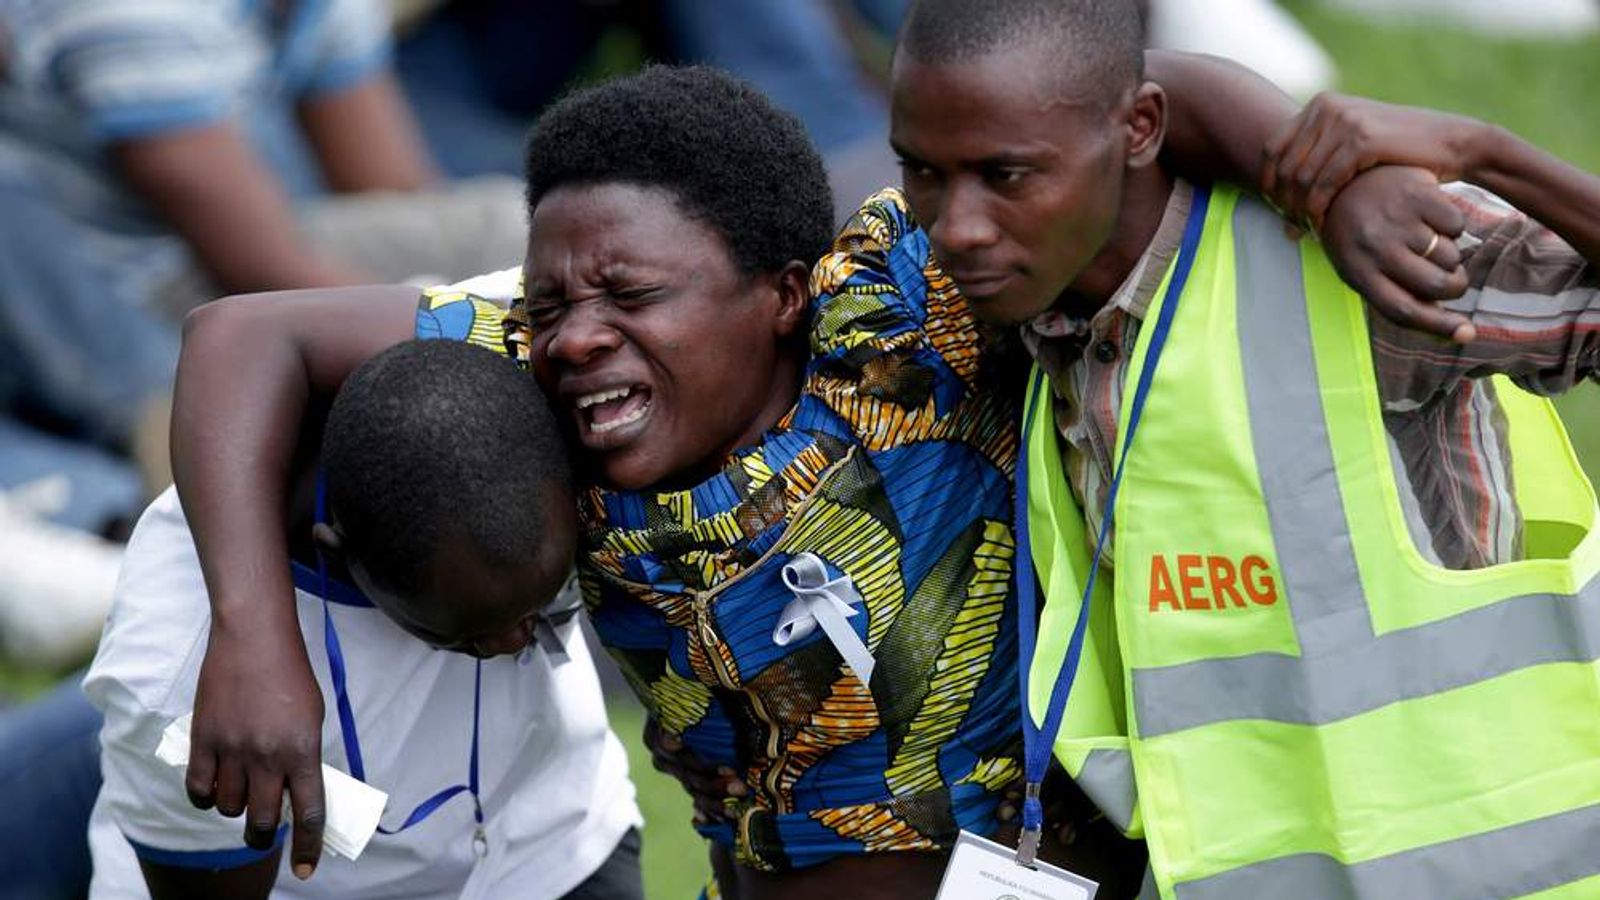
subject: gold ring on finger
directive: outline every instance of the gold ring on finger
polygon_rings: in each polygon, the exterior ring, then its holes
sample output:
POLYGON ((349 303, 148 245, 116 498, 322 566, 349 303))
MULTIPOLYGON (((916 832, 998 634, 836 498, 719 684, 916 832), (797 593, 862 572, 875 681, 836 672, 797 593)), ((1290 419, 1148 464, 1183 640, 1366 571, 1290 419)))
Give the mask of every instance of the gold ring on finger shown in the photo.
POLYGON ((1440 240, 1440 236, 1438 232, 1433 232, 1425 250, 1421 254, 1422 258, 1427 259, 1431 259, 1431 254, 1436 248, 1440 240))

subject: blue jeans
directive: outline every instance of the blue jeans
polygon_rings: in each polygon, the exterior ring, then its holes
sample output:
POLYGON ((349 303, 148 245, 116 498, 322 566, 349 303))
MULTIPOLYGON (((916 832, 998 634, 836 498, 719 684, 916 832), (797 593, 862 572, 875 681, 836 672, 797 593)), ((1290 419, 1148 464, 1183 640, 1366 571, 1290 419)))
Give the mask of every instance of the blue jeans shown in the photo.
POLYGON ((89 817, 101 783, 98 737, 101 716, 88 702, 76 676, 32 704, 0 712, 0 795, 6 799, 0 808, 0 893, 19 900, 53 900, 77 897, 87 891, 91 872, 87 833, 89 817))
MULTIPOLYGON (((900 171, 888 144, 889 122, 883 96, 863 77, 845 33, 824 0, 661 0, 662 12, 681 59, 725 69, 751 82, 781 107, 799 118, 823 155, 834 198, 836 222, 846 222, 866 196, 886 186, 899 184, 900 171)), ((898 22, 905 0, 856 0, 859 11, 878 28, 898 22)))
POLYGON ((642 838, 637 829, 631 829, 619 842, 618 846, 598 870, 578 886, 564 896, 561 900, 643 900, 644 895, 640 865, 642 838))
POLYGON ((95 446, 44 432, 0 415, 0 492, 46 478, 57 477, 65 480, 66 495, 63 507, 46 516, 56 524, 97 533, 113 520, 132 517, 141 506, 144 494, 140 475, 130 463, 95 446))
POLYGON ((65 475, 71 489, 66 510, 56 517, 60 523, 95 531, 111 518, 136 514, 141 498, 138 476, 131 466, 106 451, 126 449, 139 416, 149 401, 170 391, 179 345, 178 328, 144 306, 123 278, 82 239, 82 231, 33 186, 8 178, 0 182, 0 315, 0 490, 52 474, 65 475), (19 416, 48 427, 50 432, 25 425, 19 416))
POLYGON ((663 16, 678 56, 685 61, 714 65, 749 81, 782 108, 799 117, 824 155, 864 139, 888 139, 887 111, 881 97, 864 81, 845 36, 823 0, 662 0, 663 16))
POLYGON ((524 146, 530 126, 541 109, 556 97, 592 51, 602 33, 627 15, 623 9, 574 0, 554 0, 533 4, 520 0, 481 0, 448 4, 396 45, 395 70, 435 158, 448 175, 458 178, 492 173, 523 176, 524 146))
POLYGON ((128 284, 83 238, 83 229, 66 218, 49 198, 28 184, 0 179, 0 184, 0 306, 0 410, 19 410, 47 419, 64 434, 109 447, 125 446, 145 402, 169 390, 176 364, 179 342, 178 327, 145 307, 143 297, 131 295, 128 284))

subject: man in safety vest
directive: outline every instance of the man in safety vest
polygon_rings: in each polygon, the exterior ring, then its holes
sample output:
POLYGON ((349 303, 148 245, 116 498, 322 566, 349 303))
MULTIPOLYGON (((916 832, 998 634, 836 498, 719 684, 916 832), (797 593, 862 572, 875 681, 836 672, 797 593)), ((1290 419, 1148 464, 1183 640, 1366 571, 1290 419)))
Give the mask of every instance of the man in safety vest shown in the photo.
MULTIPOLYGON (((898 38, 892 81, 892 139, 903 160, 905 192, 938 260, 985 319, 1020 326, 1033 360, 1018 477, 1019 581, 1030 781, 1038 781, 1051 752, 1114 824, 1149 843, 1146 895, 1170 898, 1424 898, 1600 895, 1600 549, 1594 496, 1548 403, 1525 392, 1553 393, 1595 373, 1600 343, 1600 182, 1494 127, 1464 119, 1335 97, 1314 102, 1279 141, 1262 184, 1283 206, 1349 239, 1402 248, 1377 269, 1336 273, 1315 239, 1293 240, 1275 211, 1230 189, 1181 182, 1157 161, 1165 123, 1162 90, 1142 78, 1138 26, 1127 0, 922 0, 898 38), (1359 195, 1383 211, 1355 227, 1338 222, 1359 195), (1361 299, 1401 312, 1402 325, 1367 314, 1361 299), (1035 628, 1028 597, 1048 598, 1035 628)), ((1028 802, 1024 825, 1040 826, 1039 803, 1028 802)))

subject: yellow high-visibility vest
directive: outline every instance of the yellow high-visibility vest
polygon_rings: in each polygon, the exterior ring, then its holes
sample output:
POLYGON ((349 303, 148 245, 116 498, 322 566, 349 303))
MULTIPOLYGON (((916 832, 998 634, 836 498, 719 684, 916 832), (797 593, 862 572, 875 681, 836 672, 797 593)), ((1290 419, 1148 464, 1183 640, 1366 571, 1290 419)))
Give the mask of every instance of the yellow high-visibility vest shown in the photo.
MULTIPOLYGON (((1115 509, 1115 579, 1098 578, 1082 660, 1054 753, 1114 823, 1149 842, 1152 875, 1145 893, 1166 898, 1359 898, 1600 897, 1600 548, 1594 496, 1551 405, 1500 380, 1494 387, 1511 425, 1515 490, 1525 522, 1525 560, 1474 571, 1443 570, 1420 555, 1407 528, 1387 441, 1361 300, 1338 277, 1315 242, 1290 242, 1276 213, 1254 200, 1217 188, 1124 469, 1115 509)), ((1028 395, 1027 515, 1033 561, 1045 599, 1029 687, 1031 715, 1040 721, 1080 608, 1089 561, 1083 520, 1062 473, 1047 384, 1036 370, 1028 395)), ((1140 371, 1152 329, 1145 328, 1129 369, 1140 371)), ((1125 402, 1117 453, 1128 426, 1125 402)))

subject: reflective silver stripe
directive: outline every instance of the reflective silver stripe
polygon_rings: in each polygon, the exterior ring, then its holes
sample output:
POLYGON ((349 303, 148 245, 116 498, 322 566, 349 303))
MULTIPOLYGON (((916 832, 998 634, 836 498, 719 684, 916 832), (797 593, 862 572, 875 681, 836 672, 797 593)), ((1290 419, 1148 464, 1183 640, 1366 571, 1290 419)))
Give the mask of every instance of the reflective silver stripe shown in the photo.
POLYGON ((1159 888, 1153 873, 1153 869, 1147 865, 1144 877, 1136 900, 1160 900, 1159 888))
POLYGON ((1087 755, 1081 771, 1074 779, 1110 822, 1120 830, 1126 832, 1131 823, 1136 801, 1136 794, 1131 753, 1125 750, 1093 749, 1087 755))
POLYGON ((1558 662, 1590 662, 1600 659, 1600 588, 1593 581, 1577 596, 1542 594, 1512 598, 1433 623, 1387 634, 1310 660, 1279 654, 1258 654, 1133 672, 1140 736, 1146 738, 1221 721, 1252 719, 1320 726, 1402 701, 1440 693, 1535 665, 1558 662))
MULTIPOLYGON (((1276 565, 1302 654, 1264 653, 1132 671, 1137 734, 1144 739, 1222 721, 1253 719, 1317 726, 1545 663, 1600 660, 1600 579, 1591 580, 1576 596, 1539 594, 1516 597, 1394 633, 1374 635, 1349 536, 1318 384, 1297 245, 1284 239, 1280 219, 1254 201, 1241 200, 1234 218, 1238 272, 1238 324, 1254 448, 1277 555, 1276 565)), ((1255 863, 1175 887, 1180 900, 1261 897, 1353 898, 1515 896, 1600 874, 1600 805, 1348 865, 1323 854, 1300 854, 1255 863)))
POLYGON ((1577 596, 1535 595, 1512 598, 1452 617, 1379 637, 1373 631, 1348 534, 1314 362, 1298 247, 1283 235, 1281 219, 1260 203, 1241 198, 1234 217, 1238 274, 1238 322, 1254 447, 1277 552, 1276 564, 1303 654, 1264 653, 1132 671, 1137 733, 1144 739, 1217 722, 1250 718, 1319 726, 1408 699, 1427 696, 1539 664, 1554 662, 1593 662, 1600 657, 1600 581, 1591 581, 1577 596))
POLYGON ((1313 898, 1317 900, 1343 900, 1347 898, 1427 898, 1516 897, 1600 874, 1600 806, 1592 806, 1549 817, 1349 865, 1322 854, 1302 854, 1265 861, 1176 886, 1178 900, 1236 900, 1240 898, 1313 898))
POLYGON ((1349 536, 1314 361, 1299 247, 1284 234, 1283 219, 1260 202, 1241 197, 1234 216, 1237 281, 1237 321, 1257 465, 1277 552, 1276 566, 1284 584, 1302 656, 1310 658, 1373 635, 1349 536))

